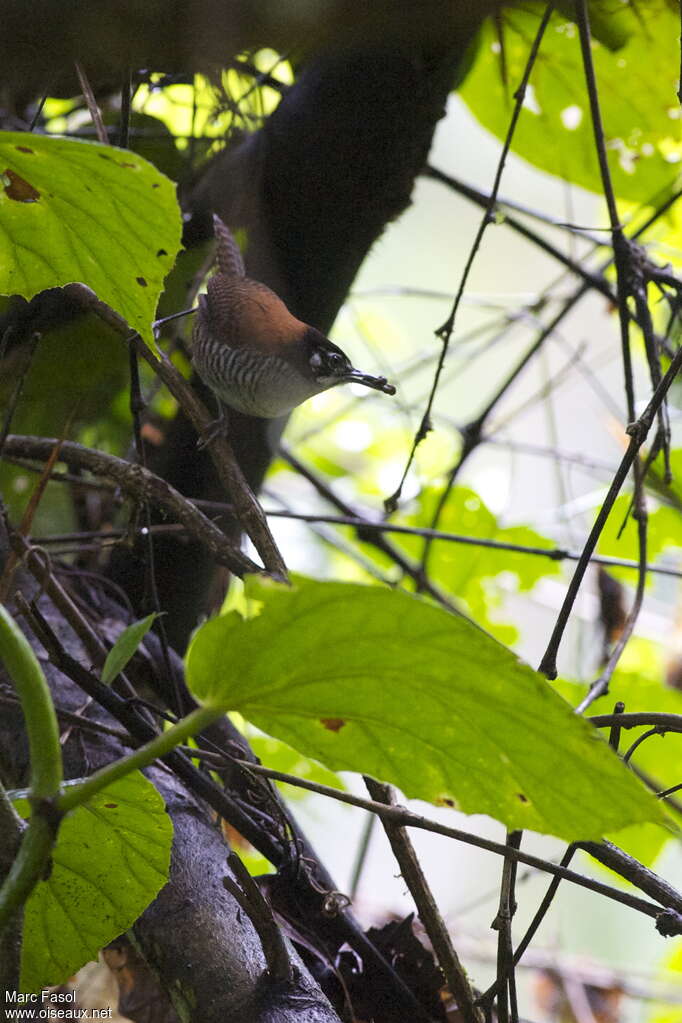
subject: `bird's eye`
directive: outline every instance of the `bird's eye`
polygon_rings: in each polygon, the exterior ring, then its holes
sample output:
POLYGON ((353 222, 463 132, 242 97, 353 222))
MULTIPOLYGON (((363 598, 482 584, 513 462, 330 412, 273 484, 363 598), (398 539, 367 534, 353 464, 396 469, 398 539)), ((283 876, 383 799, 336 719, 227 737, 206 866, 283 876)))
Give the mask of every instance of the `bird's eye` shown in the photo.
POLYGON ((327 357, 328 364, 330 368, 336 370, 344 368, 346 360, 340 353, 330 352, 327 357))

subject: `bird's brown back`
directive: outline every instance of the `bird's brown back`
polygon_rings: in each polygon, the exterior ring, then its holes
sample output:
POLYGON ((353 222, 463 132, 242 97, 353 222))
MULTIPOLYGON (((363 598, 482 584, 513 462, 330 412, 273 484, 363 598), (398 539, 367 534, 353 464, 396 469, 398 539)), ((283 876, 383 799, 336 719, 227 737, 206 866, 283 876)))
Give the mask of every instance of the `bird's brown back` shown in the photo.
POLYGON ((249 346, 265 354, 276 354, 300 338, 306 330, 306 326, 291 314, 282 300, 266 286, 249 278, 232 276, 218 273, 209 280, 207 287, 207 309, 215 335, 231 347, 238 348, 249 346))

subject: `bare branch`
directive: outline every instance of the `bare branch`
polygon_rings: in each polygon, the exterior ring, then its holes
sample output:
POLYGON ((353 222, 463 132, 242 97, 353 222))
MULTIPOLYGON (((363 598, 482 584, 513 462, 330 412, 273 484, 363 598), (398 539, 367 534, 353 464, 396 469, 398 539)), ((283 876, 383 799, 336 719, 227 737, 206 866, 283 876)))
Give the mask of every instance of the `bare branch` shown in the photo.
MULTIPOLYGON (((259 567, 232 545, 223 532, 189 501, 165 481, 142 466, 66 440, 61 445, 60 460, 87 470, 97 476, 115 481, 128 496, 140 503, 148 501, 160 510, 178 520, 192 536, 205 546, 215 560, 240 576, 249 572, 260 572, 259 567)), ((8 454, 47 462, 59 440, 48 438, 8 435, 4 448, 8 454)))

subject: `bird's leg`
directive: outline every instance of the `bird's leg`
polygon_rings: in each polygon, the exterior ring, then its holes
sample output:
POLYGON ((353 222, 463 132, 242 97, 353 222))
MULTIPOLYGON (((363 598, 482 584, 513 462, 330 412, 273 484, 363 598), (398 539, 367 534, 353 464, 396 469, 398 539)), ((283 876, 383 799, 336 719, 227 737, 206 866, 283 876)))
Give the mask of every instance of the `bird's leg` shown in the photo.
POLYGON ((209 444, 219 436, 227 436, 229 428, 229 418, 227 408, 219 398, 217 398, 218 410, 218 417, 209 423, 203 432, 202 436, 197 440, 197 450, 201 451, 209 444))

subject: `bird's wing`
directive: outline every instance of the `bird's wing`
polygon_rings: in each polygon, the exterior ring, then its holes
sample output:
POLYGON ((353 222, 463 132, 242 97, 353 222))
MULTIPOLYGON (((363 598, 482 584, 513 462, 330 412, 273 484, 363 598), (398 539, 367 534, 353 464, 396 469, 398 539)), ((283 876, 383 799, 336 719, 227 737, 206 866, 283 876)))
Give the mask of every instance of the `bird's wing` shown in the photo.
POLYGON ((213 213, 213 224, 216 241, 216 263, 220 273, 233 277, 245 277, 245 269, 241 252, 230 230, 218 215, 213 213))

